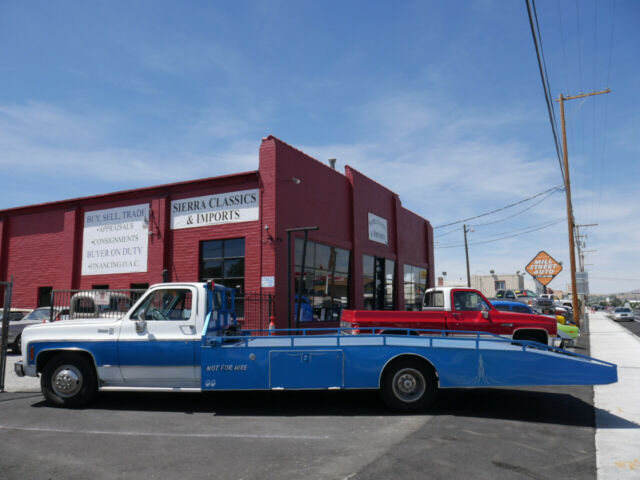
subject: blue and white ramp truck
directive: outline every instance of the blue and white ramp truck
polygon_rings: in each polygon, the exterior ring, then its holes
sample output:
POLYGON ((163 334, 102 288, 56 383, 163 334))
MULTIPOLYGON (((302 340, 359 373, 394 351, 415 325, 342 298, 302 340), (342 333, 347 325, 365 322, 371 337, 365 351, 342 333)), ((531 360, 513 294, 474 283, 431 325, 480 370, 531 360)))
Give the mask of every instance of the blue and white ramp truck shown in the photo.
POLYGON ((616 365, 530 341, 518 340, 477 332, 419 331, 369 334, 362 330, 355 334, 338 329, 323 329, 247 331, 238 328, 233 310, 233 291, 221 286, 202 283, 166 283, 152 286, 123 317, 116 319, 101 318, 63 321, 29 326, 22 334, 22 357, 15 367, 17 375, 40 376, 42 392, 48 401, 56 406, 79 407, 91 401, 101 391, 144 391, 189 392, 212 391, 377 389, 388 406, 395 411, 413 411, 426 408, 432 403, 439 388, 557 385, 587 385, 617 382, 616 365))

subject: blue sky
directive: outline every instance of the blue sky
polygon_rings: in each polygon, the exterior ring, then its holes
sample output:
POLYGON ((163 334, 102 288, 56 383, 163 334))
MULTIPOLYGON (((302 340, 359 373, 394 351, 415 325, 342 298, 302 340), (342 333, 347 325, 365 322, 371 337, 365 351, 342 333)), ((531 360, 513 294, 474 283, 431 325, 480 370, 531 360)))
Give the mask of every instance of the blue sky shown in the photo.
MULTIPOLYGON (((337 157, 339 170, 347 163, 397 192, 405 206, 439 226, 502 207, 562 184, 546 110, 524 1, 450 1, 352 2, 246 1, 28 2, 5 0, 0 6, 0 163, 3 178, 0 209, 4 208, 256 169, 261 138, 273 134, 320 160, 337 157)), ((599 225, 586 228, 586 260, 592 292, 607 293, 640 289, 639 123, 640 3, 634 1, 538 0, 537 7, 552 94, 574 94, 611 87, 613 93, 567 103, 568 141, 576 222, 599 225)), ((523 268, 542 249, 567 266, 549 287, 566 289, 569 262, 564 193, 556 192, 534 207, 509 219, 534 201, 468 223, 476 227, 469 233, 471 274, 512 273, 523 268), (500 241, 479 243, 529 230, 557 221, 555 225, 500 241)), ((447 280, 466 279, 461 225, 436 229, 436 273, 447 271, 447 280)))

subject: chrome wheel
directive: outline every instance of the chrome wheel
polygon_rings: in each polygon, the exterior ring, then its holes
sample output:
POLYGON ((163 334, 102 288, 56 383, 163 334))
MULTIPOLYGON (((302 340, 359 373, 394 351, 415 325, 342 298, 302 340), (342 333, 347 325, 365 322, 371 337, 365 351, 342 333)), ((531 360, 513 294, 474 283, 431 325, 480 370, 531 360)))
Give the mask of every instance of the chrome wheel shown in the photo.
POLYGON ((420 400, 424 394, 426 389, 426 384, 425 379, 422 373, 416 369, 412 368, 404 368, 397 371, 393 377, 392 382, 392 389, 395 396, 403 402, 410 403, 420 400))
POLYGON ((82 389, 83 383, 83 376, 79 369, 73 365, 62 365, 55 370, 51 378, 51 386, 56 395, 63 397, 71 397, 77 394, 82 389))

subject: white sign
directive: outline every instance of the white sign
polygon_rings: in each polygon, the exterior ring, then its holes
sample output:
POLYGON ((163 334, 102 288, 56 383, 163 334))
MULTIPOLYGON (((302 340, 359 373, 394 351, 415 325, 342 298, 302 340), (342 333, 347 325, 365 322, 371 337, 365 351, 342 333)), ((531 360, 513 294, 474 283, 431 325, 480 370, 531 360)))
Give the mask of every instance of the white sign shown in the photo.
POLYGON ((141 204, 132 206, 85 212, 83 236, 82 259, 82 275, 94 275, 143 272, 147 272, 149 204, 141 204))
POLYGON ((261 279, 261 287, 264 288, 271 288, 275 286, 275 281, 274 276, 262 276, 261 279))
POLYGON ((578 295, 589 295, 589 289, 588 272, 576 272, 576 287, 578 295))
POLYGON ((100 306, 108 306, 109 304, 109 296, 107 292, 97 292, 94 297, 94 299, 95 305, 100 306))
POLYGON ((381 217, 375 215, 371 213, 368 213, 368 235, 370 240, 387 245, 388 241, 387 220, 381 217))
POLYGON ((220 194, 171 201, 171 229, 180 229, 222 224, 254 221, 259 219, 259 189, 254 189, 220 194))

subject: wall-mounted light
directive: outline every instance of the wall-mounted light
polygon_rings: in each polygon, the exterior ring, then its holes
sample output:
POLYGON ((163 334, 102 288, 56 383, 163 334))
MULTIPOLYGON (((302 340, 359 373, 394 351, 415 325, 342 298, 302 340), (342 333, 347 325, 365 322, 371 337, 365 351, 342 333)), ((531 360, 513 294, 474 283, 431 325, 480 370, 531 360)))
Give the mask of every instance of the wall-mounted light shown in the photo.
POLYGON ((301 183, 301 180, 300 179, 296 177, 292 177, 291 180, 293 183, 297 184, 297 185, 301 183))
POLYGON ((267 236, 268 241, 272 244, 276 241, 282 241, 282 239, 278 237, 274 237, 270 234, 268 225, 265 225, 264 228, 265 231, 267 236))
POLYGON ((264 229, 265 230, 268 240, 271 242, 269 243, 273 243, 275 239, 273 237, 269 232, 269 226, 265 224, 264 229))
POLYGON ((153 210, 149 209, 149 219, 144 218, 144 222, 148 228, 148 236, 152 238, 155 234, 159 239, 160 235, 160 229, 158 223, 155 219, 153 210))

